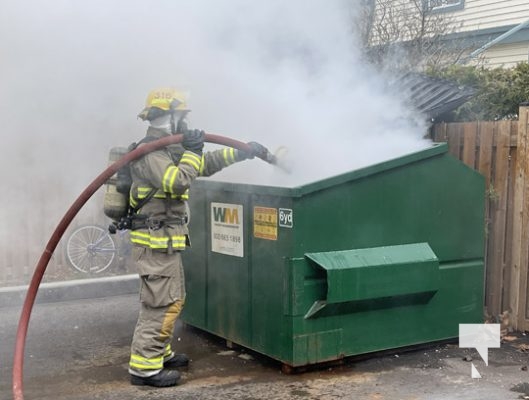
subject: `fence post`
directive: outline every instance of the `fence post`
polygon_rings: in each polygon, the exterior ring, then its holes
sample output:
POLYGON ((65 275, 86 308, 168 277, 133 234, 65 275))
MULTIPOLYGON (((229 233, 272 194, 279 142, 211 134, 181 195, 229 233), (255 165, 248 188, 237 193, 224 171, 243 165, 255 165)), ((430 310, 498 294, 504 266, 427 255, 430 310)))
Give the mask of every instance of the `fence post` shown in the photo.
MULTIPOLYGON (((496 145, 494 156, 490 152, 488 160, 483 160, 485 165, 490 159, 489 166, 494 162, 494 172, 490 171, 485 175, 488 180, 487 190, 488 198, 486 203, 488 207, 486 216, 491 219, 487 230, 486 279, 486 304, 488 314, 495 317, 501 314, 506 308, 508 304, 502 304, 505 288, 510 284, 508 270, 505 265, 506 255, 510 250, 505 248, 508 227, 507 222, 507 215, 509 191, 509 168, 511 121, 498 121, 488 125, 494 127, 487 133, 494 133, 494 137, 496 145)), ((480 150, 484 147, 480 155, 484 156, 487 149, 493 150, 487 144, 485 128, 481 134, 480 150)))
POLYGON ((526 321, 527 285, 527 281, 529 254, 529 184, 529 142, 529 103, 520 103, 519 113, 516 162, 514 168, 514 184, 512 240, 512 268, 510 284, 511 288, 510 297, 510 310, 512 314, 511 320, 513 324, 513 328, 517 330, 525 330, 526 321))

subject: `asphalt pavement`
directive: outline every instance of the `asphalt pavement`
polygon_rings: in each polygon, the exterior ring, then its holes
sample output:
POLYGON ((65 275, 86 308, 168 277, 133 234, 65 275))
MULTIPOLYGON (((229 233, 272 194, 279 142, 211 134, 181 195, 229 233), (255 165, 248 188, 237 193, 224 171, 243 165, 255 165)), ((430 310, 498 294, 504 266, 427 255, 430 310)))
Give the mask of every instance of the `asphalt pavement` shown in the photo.
MULTIPOLYGON (((182 384, 176 387, 160 389, 130 386, 127 370, 130 342, 138 311, 137 294, 130 294, 99 298, 71 300, 37 304, 32 314, 26 346, 24 370, 24 399, 54 400, 181 399, 219 400, 224 399, 366 399, 370 400, 505 399, 518 399, 529 398, 529 340, 524 334, 513 336, 498 349, 489 349, 489 367, 485 365, 474 349, 459 349, 457 343, 446 343, 346 360, 342 365, 311 369, 302 373, 287 375, 281 372, 281 365, 273 360, 239 347, 227 348, 225 341, 195 328, 177 323, 174 346, 179 351, 188 353, 192 361, 190 367, 182 371, 183 375, 182 384), (471 379, 471 364, 471 360, 482 375, 481 379, 471 379)), ((11 399, 11 375, 14 341, 21 305, 0 306, 2 320, 0 326, 0 400, 11 399)))

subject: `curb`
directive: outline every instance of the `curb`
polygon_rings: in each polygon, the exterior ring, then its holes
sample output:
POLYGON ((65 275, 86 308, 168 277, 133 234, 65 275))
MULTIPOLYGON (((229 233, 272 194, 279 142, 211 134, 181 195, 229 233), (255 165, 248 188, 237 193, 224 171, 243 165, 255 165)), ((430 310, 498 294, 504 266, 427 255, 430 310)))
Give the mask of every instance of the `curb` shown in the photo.
MULTIPOLYGON (((68 281, 44 283, 40 285, 35 301, 35 303, 49 303, 74 300, 115 296, 138 293, 139 287, 139 279, 137 274, 87 279, 72 280, 68 281)), ((0 288, 0 307, 9 307, 22 305, 25 299, 29 285, 25 286, 17 286, 0 288)))

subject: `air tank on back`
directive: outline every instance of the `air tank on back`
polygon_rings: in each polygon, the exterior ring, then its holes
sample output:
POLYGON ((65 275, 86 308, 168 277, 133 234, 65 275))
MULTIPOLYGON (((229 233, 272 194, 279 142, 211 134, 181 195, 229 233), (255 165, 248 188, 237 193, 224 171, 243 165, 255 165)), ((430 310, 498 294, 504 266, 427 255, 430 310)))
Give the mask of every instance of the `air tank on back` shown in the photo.
MULTIPOLYGON (((127 195, 118 191, 117 185, 118 181, 118 171, 106 182, 106 190, 104 196, 104 214, 115 221, 126 215, 128 204, 127 195)), ((123 147, 113 147, 109 153, 109 165, 114 163, 128 152, 127 148, 123 147)))

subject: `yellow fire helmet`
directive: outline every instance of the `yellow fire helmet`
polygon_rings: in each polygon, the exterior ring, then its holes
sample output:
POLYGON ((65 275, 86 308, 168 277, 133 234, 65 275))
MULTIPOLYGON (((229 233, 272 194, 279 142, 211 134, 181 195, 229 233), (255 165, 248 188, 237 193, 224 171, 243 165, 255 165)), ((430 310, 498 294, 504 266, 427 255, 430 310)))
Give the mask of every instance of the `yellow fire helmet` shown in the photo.
POLYGON ((178 111, 183 114, 184 114, 190 111, 187 107, 187 94, 172 88, 160 88, 151 91, 148 95, 146 100, 145 107, 137 116, 143 120, 152 120, 171 111, 178 111))

